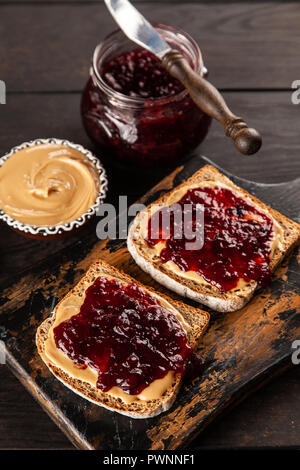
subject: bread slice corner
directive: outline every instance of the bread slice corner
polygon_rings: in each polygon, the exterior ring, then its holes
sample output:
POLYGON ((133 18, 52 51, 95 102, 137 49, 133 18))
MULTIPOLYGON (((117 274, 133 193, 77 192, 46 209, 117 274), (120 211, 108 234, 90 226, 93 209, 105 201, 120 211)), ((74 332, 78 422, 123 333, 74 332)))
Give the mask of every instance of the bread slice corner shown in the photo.
POLYGON ((209 314, 196 308, 191 307, 181 302, 173 300, 149 287, 143 285, 128 275, 111 266, 102 260, 100 260, 91 266, 85 275, 73 289, 58 303, 53 312, 52 317, 47 318, 39 327, 36 334, 36 343, 39 354, 44 362, 57 379, 74 392, 93 403, 132 418, 151 418, 169 409, 175 401, 182 379, 181 375, 175 374, 172 386, 165 392, 161 398, 147 401, 139 400, 133 402, 129 404, 109 394, 109 392, 103 392, 85 381, 75 379, 54 363, 51 363, 45 354, 45 342, 48 337, 49 331, 55 319, 55 315, 60 303, 64 301, 68 296, 73 295, 84 297, 86 282, 93 283, 100 276, 109 275, 125 283, 129 283, 133 282, 143 289, 162 298, 168 302, 181 314, 185 321, 190 327, 186 332, 189 344, 194 349, 208 325, 209 321, 209 314))
POLYGON ((231 291, 223 293, 212 285, 202 284, 190 279, 186 279, 167 269, 161 261, 159 257, 154 258, 149 255, 149 251, 142 241, 140 234, 140 227, 141 221, 145 214, 150 211, 152 206, 157 205, 162 206, 166 205, 169 198, 178 190, 182 188, 187 188, 195 184, 207 181, 211 182, 222 183, 231 188, 238 194, 269 215, 279 224, 283 232, 283 248, 275 250, 270 261, 270 265, 273 272, 287 254, 299 243, 300 237, 300 225, 274 210, 266 205, 243 189, 234 184, 230 179, 225 176, 212 166, 207 164, 195 173, 187 180, 149 205, 145 210, 140 212, 135 218, 130 228, 127 240, 127 246, 131 255, 140 268, 146 272, 160 284, 182 296, 186 297, 203 304, 214 310, 221 312, 232 312, 240 309, 250 301, 257 287, 256 281, 251 281, 241 288, 236 288, 231 291))

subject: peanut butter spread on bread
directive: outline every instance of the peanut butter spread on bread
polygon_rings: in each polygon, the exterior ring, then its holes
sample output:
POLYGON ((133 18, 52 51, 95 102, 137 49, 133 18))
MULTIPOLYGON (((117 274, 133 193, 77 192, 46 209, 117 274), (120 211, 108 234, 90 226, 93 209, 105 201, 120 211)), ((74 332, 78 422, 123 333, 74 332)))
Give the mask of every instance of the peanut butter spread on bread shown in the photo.
MULTIPOLYGON (((134 239, 135 244, 140 247, 140 250, 154 263, 160 262, 160 254, 166 245, 166 241, 159 241, 155 246, 149 246, 146 241, 147 237, 149 220, 157 210, 161 209, 165 205, 170 206, 176 203, 191 189, 205 187, 220 187, 229 189, 231 192, 236 193, 234 189, 221 182, 211 181, 206 181, 180 187, 178 190, 174 190, 166 200, 164 204, 150 207, 150 210, 144 212, 140 219, 140 223, 136 228, 134 239)), ((181 270, 173 261, 164 262, 164 269, 168 272, 173 273, 181 277, 195 282, 200 285, 209 285, 209 283, 199 274, 195 271, 188 270, 186 271, 181 270)), ((272 219, 273 225, 273 237, 270 244, 270 253, 272 258, 274 252, 278 249, 282 249, 283 231, 278 222, 269 214, 266 214, 272 219)), ((243 278, 239 279, 237 286, 232 290, 237 291, 245 287, 249 284, 243 278)), ((254 203, 246 198, 244 198, 249 203, 253 204, 254 203)), ((265 212, 260 208, 260 212, 265 212)))
MULTIPOLYGON (((83 304, 85 296, 79 296, 74 293, 64 298, 55 309, 55 319, 49 331, 48 337, 45 343, 44 353, 46 357, 46 360, 59 367, 72 377, 86 382, 95 387, 96 387, 98 374, 96 370, 89 366, 85 368, 80 368, 69 358, 65 355, 63 351, 57 348, 54 336, 54 328, 64 321, 79 313, 82 304, 83 304)), ((121 399, 124 403, 129 404, 138 401, 144 401, 160 399, 165 392, 171 387, 174 381, 175 373, 170 370, 163 378, 155 380, 138 395, 130 395, 126 393, 120 388, 115 386, 110 389, 107 393, 113 397, 121 399)), ((174 314, 179 320, 184 330, 187 331, 191 328, 185 321, 181 314, 168 302, 156 294, 151 293, 158 299, 160 304, 174 314)), ((85 292, 93 282, 86 282, 84 288, 85 292)), ((105 275, 109 279, 115 279, 113 276, 105 275)), ((125 285, 124 281, 121 282, 125 285)))

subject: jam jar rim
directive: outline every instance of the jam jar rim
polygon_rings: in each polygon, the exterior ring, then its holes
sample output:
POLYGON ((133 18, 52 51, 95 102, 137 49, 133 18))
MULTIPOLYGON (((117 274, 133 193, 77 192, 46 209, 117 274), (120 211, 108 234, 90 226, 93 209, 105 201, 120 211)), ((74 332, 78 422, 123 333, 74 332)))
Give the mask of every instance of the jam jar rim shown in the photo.
MULTIPOLYGON (((132 97, 119 92, 110 87, 103 79, 99 71, 98 65, 99 59, 99 54, 104 45, 115 38, 118 34, 122 33, 122 29, 118 28, 105 37, 103 41, 96 46, 92 58, 92 64, 90 70, 90 75, 96 86, 100 87, 109 97, 118 100, 118 104, 124 107, 137 108, 143 107, 146 102, 151 102, 151 105, 160 106, 172 102, 181 100, 188 95, 188 91, 185 88, 174 95, 168 95, 164 97, 149 98, 137 97, 132 97)), ((158 30, 162 30, 168 32, 182 35, 194 53, 193 62, 193 69, 202 76, 207 75, 207 70, 204 64, 201 51, 196 41, 187 33, 184 30, 160 23, 152 22, 151 24, 158 30)), ((124 37, 125 41, 127 39, 125 35, 124 37)))

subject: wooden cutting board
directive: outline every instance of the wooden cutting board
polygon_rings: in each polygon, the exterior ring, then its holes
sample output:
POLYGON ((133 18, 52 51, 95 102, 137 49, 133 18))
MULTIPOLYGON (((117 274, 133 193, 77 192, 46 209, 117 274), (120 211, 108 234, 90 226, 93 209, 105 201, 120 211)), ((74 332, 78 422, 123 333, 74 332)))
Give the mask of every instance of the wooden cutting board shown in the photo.
MULTIPOLYGON (((207 366, 202 376, 183 386, 173 407, 167 412, 155 418, 143 420, 134 420, 96 406, 81 398, 66 388, 54 378, 38 356, 35 345, 35 334, 37 327, 50 313, 55 304, 74 286, 92 262, 102 258, 146 284, 154 286, 158 291, 167 292, 138 268, 128 253, 125 240, 110 240, 100 241, 95 238, 94 242, 82 240, 32 269, 0 290, 0 337, 7 345, 7 364, 18 378, 77 447, 83 449, 173 449, 186 447, 219 413, 233 406, 273 376, 292 366, 291 357, 291 346, 293 341, 300 338, 300 255, 297 249, 278 270, 271 286, 257 293, 250 303, 240 311, 228 314, 212 313, 210 326, 199 347, 207 366)), ((277 185, 258 184, 237 178, 224 172, 237 184, 292 219, 299 220, 300 194, 300 179, 277 185)), ((196 157, 177 169, 154 188, 141 201, 145 203, 152 202, 165 192, 170 190, 208 162, 204 157, 196 157)))

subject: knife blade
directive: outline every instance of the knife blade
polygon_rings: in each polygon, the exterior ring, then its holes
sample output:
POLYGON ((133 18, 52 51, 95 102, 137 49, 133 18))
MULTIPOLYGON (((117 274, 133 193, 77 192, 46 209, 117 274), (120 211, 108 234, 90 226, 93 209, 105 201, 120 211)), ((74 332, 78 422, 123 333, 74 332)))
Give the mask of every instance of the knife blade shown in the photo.
POLYGON ((222 96, 216 88, 203 77, 203 68, 202 75, 193 70, 189 63, 180 51, 171 48, 164 40, 155 29, 138 11, 128 0, 104 0, 112 16, 128 38, 142 47, 153 53, 162 61, 162 65, 172 76, 180 81, 185 87, 193 100, 198 107, 207 114, 218 121, 224 128, 225 135, 231 138, 239 152, 248 155, 252 154, 257 152, 261 146, 262 140, 260 135, 254 128, 249 128, 245 121, 231 112, 222 96))
POLYGON ((139 45, 155 54, 158 58, 162 59, 165 54, 171 50, 170 46, 162 38, 155 29, 138 11, 128 0, 104 0, 111 14, 115 20, 127 37, 139 45))

